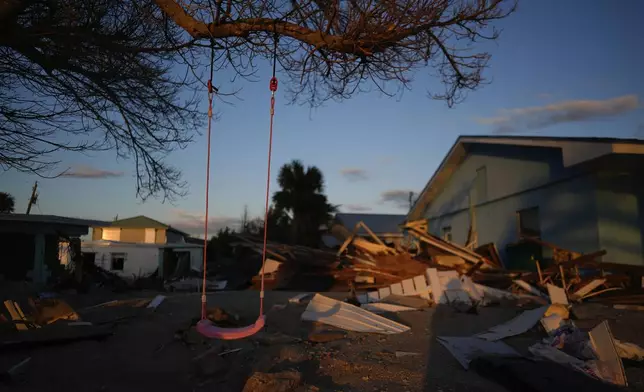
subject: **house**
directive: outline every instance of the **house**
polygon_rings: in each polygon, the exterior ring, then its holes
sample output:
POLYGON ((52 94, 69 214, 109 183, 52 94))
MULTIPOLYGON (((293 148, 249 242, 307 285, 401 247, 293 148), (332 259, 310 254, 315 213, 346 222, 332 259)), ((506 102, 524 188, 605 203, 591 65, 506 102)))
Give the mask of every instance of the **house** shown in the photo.
POLYGON ((478 136, 461 136, 457 140, 423 190, 407 216, 407 221, 428 218, 428 232, 464 245, 468 234, 471 215, 475 217, 478 244, 495 243, 505 263, 517 254, 514 244, 522 238, 535 238, 573 251, 585 253, 604 249, 607 253, 603 261, 644 266, 644 182, 640 179, 644 168, 644 141, 630 139, 478 136))
MULTIPOLYGON (((348 213, 337 213, 335 216, 335 221, 341 224, 351 232, 359 222, 363 222, 370 230, 386 244, 400 245, 403 235, 398 226, 404 222, 406 215, 384 214, 348 213)), ((336 245, 342 245, 338 241, 329 236, 325 236, 324 240, 326 245, 332 247, 336 245)), ((363 237, 369 237, 370 235, 364 227, 360 226, 357 230, 356 234, 363 237)))
POLYGON ((29 280, 39 284, 45 283, 62 264, 67 264, 61 252, 62 244, 67 244, 74 239, 78 245, 81 236, 87 235, 91 226, 107 225, 105 222, 50 215, 0 214, 0 246, 3 251, 0 260, 0 275, 9 280, 29 280))
POLYGON ((105 269, 126 278, 132 278, 149 275, 156 272, 158 277, 167 278, 186 274, 192 271, 203 271, 203 243, 194 243, 187 233, 155 220, 144 216, 137 216, 131 218, 116 220, 103 225, 92 226, 92 234, 91 241, 81 243, 82 251, 86 258, 105 269))

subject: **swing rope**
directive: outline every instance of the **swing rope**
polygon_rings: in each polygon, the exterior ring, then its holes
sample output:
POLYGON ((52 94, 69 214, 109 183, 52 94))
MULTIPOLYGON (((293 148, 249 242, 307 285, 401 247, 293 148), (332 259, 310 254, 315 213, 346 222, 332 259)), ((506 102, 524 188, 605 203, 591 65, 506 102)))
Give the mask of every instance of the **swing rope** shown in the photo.
MULTIPOLYGON (((267 165, 267 171, 263 241, 261 276, 260 303, 258 320, 254 325, 226 333, 203 323, 197 326, 207 336, 225 339, 235 339, 245 337, 258 331, 264 324, 264 300, 265 276, 264 272, 267 256, 267 247, 271 170, 272 147, 275 100, 275 96, 278 86, 278 80, 276 75, 278 40, 279 35, 275 34, 273 56, 272 76, 269 83, 269 88, 271 92, 270 105, 270 120, 267 165)), ((208 231, 210 162, 213 96, 217 89, 213 87, 212 81, 214 70, 214 42, 211 49, 210 79, 208 81, 208 120, 206 186, 205 214, 204 231, 203 275, 201 300, 202 304, 201 313, 201 321, 207 320, 207 305, 206 292, 208 231)))
POLYGON ((269 210, 270 190, 271 168, 273 129, 275 100, 275 96, 278 86, 278 81, 276 77, 277 52, 278 44, 278 37, 275 33, 274 43, 272 77, 269 83, 269 90, 271 91, 270 106, 270 115, 269 138, 268 147, 267 170, 266 192, 265 199, 265 214, 263 236, 262 266, 261 271, 260 305, 259 317, 263 316, 264 284, 264 271, 267 255, 267 246, 268 226, 269 210))
POLYGON ((207 153, 206 176, 205 203, 204 239, 203 264, 202 297, 201 295, 201 318, 202 320, 206 319, 207 314, 206 295, 207 273, 207 258, 208 236, 209 202, 209 188, 210 168, 211 146, 212 112, 214 89, 212 82, 214 71, 214 41, 211 45, 210 68, 210 76, 207 83, 208 95, 208 118, 207 141, 207 153))

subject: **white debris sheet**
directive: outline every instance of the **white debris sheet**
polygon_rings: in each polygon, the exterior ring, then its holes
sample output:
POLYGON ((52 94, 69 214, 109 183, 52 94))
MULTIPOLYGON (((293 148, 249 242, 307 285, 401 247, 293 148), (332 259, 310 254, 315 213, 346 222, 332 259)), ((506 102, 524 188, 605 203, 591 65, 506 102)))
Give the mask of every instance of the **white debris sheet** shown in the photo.
POLYGON ((617 349, 607 321, 603 321, 589 332, 590 343, 598 359, 596 363, 602 378, 617 385, 623 386, 627 386, 627 381, 625 371, 620 357, 619 357, 617 349))
POLYGON ((523 313, 505 323, 492 327, 487 331, 476 335, 476 337, 491 341, 499 340, 507 337, 521 334, 529 330, 539 322, 546 312, 549 306, 543 306, 536 309, 524 311, 523 313))
POLYGON ((361 304, 361 308, 369 311, 375 313, 397 312, 406 311, 413 311, 417 309, 405 306, 387 303, 378 302, 376 303, 361 304))
POLYGON ((148 308, 156 309, 164 300, 165 298, 165 296, 161 295, 157 295, 149 304, 147 307, 148 308))
POLYGON ((497 355, 521 357, 521 355, 508 345, 499 341, 495 342, 473 337, 446 337, 438 336, 437 341, 446 348, 463 367, 467 370, 471 361, 478 356, 492 354, 497 355))
POLYGON ((304 301, 309 297, 313 295, 314 294, 308 293, 301 293, 289 298, 289 303, 296 304, 300 304, 304 301))
POLYGON ((409 331, 410 327, 404 325, 393 321, 353 305, 332 299, 316 293, 309 303, 305 311, 302 315, 302 320, 315 321, 330 325, 350 331, 387 334, 395 334, 409 331))
POLYGON ((513 280, 513 283, 522 288, 526 291, 534 295, 542 297, 546 296, 538 289, 529 284, 528 283, 521 280, 513 280))

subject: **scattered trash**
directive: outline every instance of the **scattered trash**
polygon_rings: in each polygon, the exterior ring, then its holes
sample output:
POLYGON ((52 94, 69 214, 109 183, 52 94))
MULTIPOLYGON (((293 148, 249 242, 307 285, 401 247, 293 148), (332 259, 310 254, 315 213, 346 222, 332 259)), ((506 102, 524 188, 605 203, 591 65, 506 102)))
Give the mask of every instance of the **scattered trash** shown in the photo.
POLYGON ((514 336, 525 332, 533 327, 542 319, 548 308, 546 305, 532 310, 528 310, 523 312, 518 316, 507 322, 496 326, 483 333, 476 335, 479 338, 491 341, 496 341, 510 336, 514 336))
POLYGON ((148 308, 155 309, 164 301, 165 297, 166 296, 161 295, 157 295, 149 304, 147 307, 148 308))
POLYGON ((616 339, 613 339, 617 352, 620 358, 625 359, 636 361, 644 361, 644 348, 632 343, 622 342, 616 339))
POLYGON ((302 293, 292 297, 289 299, 289 303, 296 304, 300 304, 306 299, 313 296, 313 294, 309 293, 302 293))

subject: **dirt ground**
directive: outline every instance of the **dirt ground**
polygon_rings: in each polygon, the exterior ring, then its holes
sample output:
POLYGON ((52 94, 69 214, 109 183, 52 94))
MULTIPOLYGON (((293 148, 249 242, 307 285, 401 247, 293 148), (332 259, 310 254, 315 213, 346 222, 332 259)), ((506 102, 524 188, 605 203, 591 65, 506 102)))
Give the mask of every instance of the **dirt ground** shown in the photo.
MULTIPOLYGON (((511 319, 523 310, 513 306, 482 307, 478 314, 459 313, 450 308, 439 307, 387 316, 411 327, 411 331, 395 335, 348 333, 343 339, 325 343, 310 343, 307 338, 312 330, 333 330, 333 328, 300 321, 300 316, 306 306, 287 304, 293 292, 267 292, 266 299, 268 313, 267 326, 263 332, 249 339, 225 342, 203 338, 189 325, 199 317, 200 294, 170 294, 155 312, 129 306, 106 307, 81 313, 84 321, 115 324, 113 335, 101 341, 87 341, 1 353, 2 363, 16 363, 31 356, 21 380, 6 388, 12 391, 224 391, 237 392, 242 390, 249 376, 255 372, 275 372, 295 370, 302 376, 299 391, 438 391, 446 392, 473 391, 505 391, 502 387, 483 378, 472 371, 465 371, 436 340, 436 336, 468 336, 511 319), (198 360, 193 359, 209 349, 210 353, 198 360), (222 355, 217 354, 238 348, 242 350, 222 355), (398 357, 396 351, 415 354, 398 357)), ((605 307, 587 306, 579 311, 588 327, 596 325, 596 320, 609 319, 615 338, 643 345, 644 312, 620 312, 605 307)), ((222 308, 232 315, 238 315, 240 325, 253 322, 257 315, 259 300, 257 291, 215 293, 208 296, 208 306, 222 308)), ((522 352, 545 335, 536 330, 504 341, 522 352)), ((644 388, 644 368, 626 366, 629 383, 637 389, 644 388)), ((66 299, 76 309, 114 298, 99 298, 79 295, 66 299)), ((344 293, 325 294, 338 299, 344 298, 344 293)))

